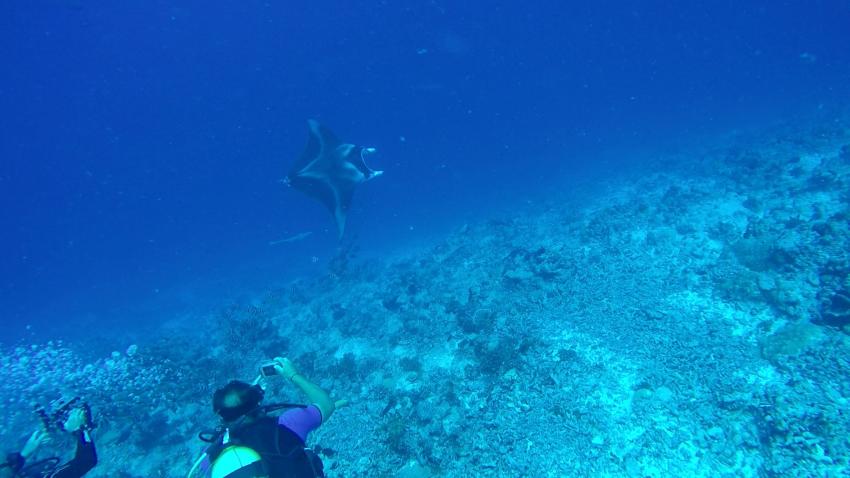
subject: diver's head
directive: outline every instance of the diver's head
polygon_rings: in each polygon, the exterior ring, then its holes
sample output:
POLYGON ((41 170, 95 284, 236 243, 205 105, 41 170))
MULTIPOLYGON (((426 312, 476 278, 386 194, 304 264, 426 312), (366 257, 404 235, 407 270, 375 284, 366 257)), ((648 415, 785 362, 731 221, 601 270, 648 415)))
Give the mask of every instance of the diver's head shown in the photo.
POLYGON ((216 390, 213 396, 213 410, 217 414, 226 422, 232 422, 244 416, 257 409, 264 397, 264 391, 259 385, 252 385, 245 382, 235 380, 230 382, 222 388, 216 390))

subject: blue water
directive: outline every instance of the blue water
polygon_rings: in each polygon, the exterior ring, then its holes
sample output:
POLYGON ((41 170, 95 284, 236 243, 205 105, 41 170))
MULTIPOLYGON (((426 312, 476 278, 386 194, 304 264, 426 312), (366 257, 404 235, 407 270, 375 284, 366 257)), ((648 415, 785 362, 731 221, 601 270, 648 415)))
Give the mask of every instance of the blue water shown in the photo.
POLYGON ((573 157, 686 140, 707 132, 740 128, 781 113, 830 104, 848 94, 850 5, 839 1, 791 2, 724 1, 703 5, 662 1, 571 4, 553 1, 531 2, 181 2, 116 3, 60 1, 4 2, 0 19, 0 52, 4 65, 0 81, 0 226, 0 307, 11 325, 3 333, 15 338, 27 323, 49 337, 56 320, 69 325, 83 320, 106 325, 150 315, 142 304, 181 303, 179 290, 233 290, 247 281, 279 276, 282 271, 309 272, 334 254, 332 225, 324 209, 276 183, 304 146, 307 118, 319 118, 347 141, 376 146, 381 154, 371 162, 387 174, 357 192, 348 233, 372 252, 405 244, 487 212, 501 203, 521 200, 560 179, 619 166, 577 163, 573 157), (267 241, 311 231, 310 241, 286 248, 269 248, 267 241))
MULTIPOLYGON (((20 449, 32 430, 41 426, 31 406, 80 395, 94 410, 100 462, 88 477, 184 476, 203 446, 196 433, 219 423, 210 406, 212 391, 235 378, 252 379, 260 364, 277 355, 290 357, 303 377, 350 404, 310 436, 333 478, 500 476, 850 476, 847 408, 850 378, 850 3, 846 1, 657 1, 285 1, 281 2, 10 0, 0 3, 0 443, 4 451, 20 449), (308 119, 318 120, 346 142, 378 148, 368 165, 385 173, 357 188, 342 240, 326 207, 282 182, 308 141, 308 119)), ((304 402, 306 397, 285 380, 267 379, 267 402, 304 402)), ((56 431, 38 458, 71 450, 66 434, 56 431)))
POLYGON ((278 183, 306 143, 306 118, 318 118, 344 140, 379 148, 371 163, 386 175, 359 188, 349 219, 348 239, 375 256, 404 247, 552 189, 562 189, 571 176, 614 174, 634 158, 622 153, 647 147, 696 140, 705 134, 742 128, 795 111, 828 108, 850 90, 850 3, 838 1, 781 2, 719 1, 704 5, 666 1, 602 2, 330 2, 90 2, 47 0, 4 2, 0 9, 0 251, 0 302, 7 341, 28 334, 46 338, 71 334, 78 324, 115 325, 167 318, 213 298, 322 269, 338 247, 330 217, 321 206, 278 183), (310 231, 309 240, 272 248, 267 242, 310 231), (595 165, 576 158, 608 157, 595 165))

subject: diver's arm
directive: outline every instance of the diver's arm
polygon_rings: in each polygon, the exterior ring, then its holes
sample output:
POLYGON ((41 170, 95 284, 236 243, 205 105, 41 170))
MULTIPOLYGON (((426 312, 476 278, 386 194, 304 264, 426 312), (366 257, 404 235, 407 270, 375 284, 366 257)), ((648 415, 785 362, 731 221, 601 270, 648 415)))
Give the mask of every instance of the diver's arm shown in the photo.
POLYGON ((334 402, 325 391, 300 374, 295 374, 290 380, 307 396, 309 401, 316 405, 319 409, 321 413, 323 422, 330 418, 336 408, 334 402))
POLYGON ((90 420, 90 411, 86 404, 84 407, 75 409, 70 412, 68 417, 63 426, 65 430, 74 435, 76 439, 76 451, 73 459, 56 469, 48 476, 51 478, 78 478, 83 476, 97 464, 97 455, 95 446, 87 426, 90 420))
POLYGON ((73 432, 77 440, 76 450, 74 458, 54 471, 49 477, 52 478, 80 478, 97 465, 97 455, 94 443, 88 431, 83 429, 73 432))
POLYGON ((6 466, 17 472, 24 468, 26 461, 47 438, 47 432, 41 429, 38 429, 31 435, 20 452, 9 453, 6 458, 6 466))
POLYGON ((298 372, 294 365, 289 359, 279 357, 274 360, 277 362, 276 368, 280 374, 287 378, 303 392, 311 403, 315 404, 321 413, 323 422, 327 421, 336 409, 336 404, 330 397, 328 393, 298 372))
POLYGON ((24 459, 26 459, 35 452, 38 447, 47 439, 47 431, 39 429, 32 434, 24 446, 20 453, 21 457, 24 459))

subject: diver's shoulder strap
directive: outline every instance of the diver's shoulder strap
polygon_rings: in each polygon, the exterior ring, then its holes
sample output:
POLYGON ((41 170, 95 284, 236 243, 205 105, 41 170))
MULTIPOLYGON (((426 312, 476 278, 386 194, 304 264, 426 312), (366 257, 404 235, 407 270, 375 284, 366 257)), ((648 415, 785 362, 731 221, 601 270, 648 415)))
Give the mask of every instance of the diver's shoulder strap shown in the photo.
POLYGON ((187 475, 187 478, 194 478, 197 476, 196 474, 199 469, 201 464, 207 456, 204 450, 198 458, 194 463, 187 475))
MULTIPOLYGON (((230 432, 229 428, 225 428, 224 431, 214 438, 210 440, 210 444, 197 458, 187 474, 187 478, 196 478, 201 465, 205 459, 211 464, 215 459, 224 449, 230 441, 230 432)), ((208 440, 202 438, 203 442, 208 440)))

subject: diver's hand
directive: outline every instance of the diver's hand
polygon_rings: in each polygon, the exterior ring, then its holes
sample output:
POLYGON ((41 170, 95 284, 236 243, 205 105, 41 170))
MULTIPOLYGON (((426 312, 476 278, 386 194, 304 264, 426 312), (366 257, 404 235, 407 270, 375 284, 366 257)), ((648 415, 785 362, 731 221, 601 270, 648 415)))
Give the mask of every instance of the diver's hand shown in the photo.
POLYGON ((68 432, 73 432, 77 431, 86 423, 86 419, 85 412, 82 408, 76 408, 70 412, 68 418, 64 424, 64 429, 68 432))
POLYGON ((285 377, 291 381, 296 375, 300 375, 297 369, 289 358, 277 357, 273 360, 276 362, 275 368, 279 374, 285 377))
POLYGON ((25 459, 32 455, 41 444, 45 442, 48 436, 46 431, 39 429, 34 432, 27 441, 20 453, 25 459))

